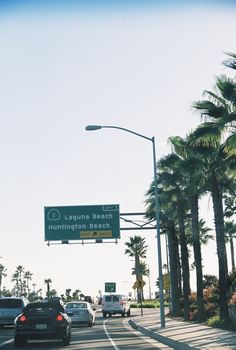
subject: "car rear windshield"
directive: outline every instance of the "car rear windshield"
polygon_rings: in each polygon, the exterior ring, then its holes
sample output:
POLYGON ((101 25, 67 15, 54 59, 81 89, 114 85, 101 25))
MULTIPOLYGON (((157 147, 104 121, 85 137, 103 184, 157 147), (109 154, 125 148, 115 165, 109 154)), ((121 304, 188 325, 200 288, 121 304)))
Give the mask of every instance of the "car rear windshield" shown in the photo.
POLYGON ((87 304, 85 303, 69 303, 71 304, 67 304, 66 309, 72 309, 76 308, 83 309, 87 308, 87 304))
POLYGON ((106 296, 105 299, 106 302, 119 302, 119 297, 114 295, 112 296, 113 295, 109 296, 106 296))
POLYGON ((24 312, 32 314, 53 313, 64 312, 66 312, 65 311, 62 305, 58 303, 53 303, 51 304, 46 302, 44 303, 33 303, 29 304, 25 307, 24 312))
POLYGON ((23 306, 23 301, 19 299, 0 299, 0 308, 22 308, 23 306))

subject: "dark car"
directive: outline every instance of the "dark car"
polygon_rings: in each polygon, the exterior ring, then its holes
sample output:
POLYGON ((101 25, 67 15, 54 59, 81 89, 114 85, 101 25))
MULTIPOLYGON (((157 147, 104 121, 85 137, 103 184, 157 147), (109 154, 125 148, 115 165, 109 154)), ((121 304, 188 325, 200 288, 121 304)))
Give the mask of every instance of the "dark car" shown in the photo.
POLYGON ((62 341, 63 345, 69 345, 71 338, 71 320, 66 313, 64 307, 60 303, 46 302, 33 302, 35 303, 30 303, 24 308, 22 313, 15 319, 14 338, 14 346, 23 346, 28 340, 37 339, 49 339, 58 340, 62 341))

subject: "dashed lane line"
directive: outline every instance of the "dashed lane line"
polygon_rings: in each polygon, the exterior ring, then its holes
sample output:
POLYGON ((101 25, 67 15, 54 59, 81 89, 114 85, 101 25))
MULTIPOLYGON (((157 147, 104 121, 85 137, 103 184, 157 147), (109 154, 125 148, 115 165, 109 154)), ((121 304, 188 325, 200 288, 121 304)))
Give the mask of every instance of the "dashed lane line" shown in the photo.
POLYGON ((7 344, 14 342, 13 341, 13 339, 9 339, 11 340, 8 340, 0 344, 0 348, 6 345, 7 344))
POLYGON ((119 349, 113 340, 110 336, 107 330, 106 325, 107 320, 106 319, 103 323, 103 327, 106 335, 112 345, 113 346, 115 350, 119 350, 119 349))

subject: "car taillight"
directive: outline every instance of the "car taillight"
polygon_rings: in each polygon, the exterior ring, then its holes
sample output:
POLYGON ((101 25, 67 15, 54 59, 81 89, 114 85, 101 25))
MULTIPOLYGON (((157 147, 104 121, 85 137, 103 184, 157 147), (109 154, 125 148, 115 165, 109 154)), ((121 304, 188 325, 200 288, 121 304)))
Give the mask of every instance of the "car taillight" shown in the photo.
POLYGON ((20 322, 24 322, 28 320, 27 319, 25 315, 21 315, 19 319, 20 322))
POLYGON ((120 301, 120 305, 123 305, 123 301, 120 301))
POLYGON ((64 317, 63 316, 59 314, 59 316, 58 314, 56 319, 58 320, 56 321, 63 321, 64 319, 64 317))

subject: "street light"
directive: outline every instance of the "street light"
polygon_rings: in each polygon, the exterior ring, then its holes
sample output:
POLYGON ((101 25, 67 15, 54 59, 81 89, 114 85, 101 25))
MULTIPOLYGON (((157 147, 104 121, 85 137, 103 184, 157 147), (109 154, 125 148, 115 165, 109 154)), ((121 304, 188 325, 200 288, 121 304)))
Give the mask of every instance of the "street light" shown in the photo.
POLYGON ((104 128, 118 129, 135 135, 145 139, 152 142, 153 156, 154 183, 155 187, 155 196, 156 218, 156 231, 157 244, 158 260, 159 282, 159 287, 160 307, 160 311, 161 327, 165 327, 165 322, 164 303, 163 286, 162 263, 161 245, 160 232, 159 208, 158 197, 157 183, 156 162, 155 139, 154 137, 150 138, 146 136, 125 128, 116 126, 98 125, 88 125, 84 128, 88 131, 92 131, 97 130, 104 128))

